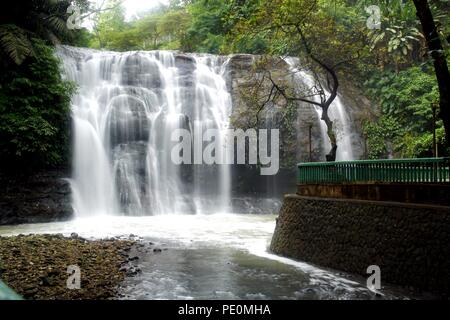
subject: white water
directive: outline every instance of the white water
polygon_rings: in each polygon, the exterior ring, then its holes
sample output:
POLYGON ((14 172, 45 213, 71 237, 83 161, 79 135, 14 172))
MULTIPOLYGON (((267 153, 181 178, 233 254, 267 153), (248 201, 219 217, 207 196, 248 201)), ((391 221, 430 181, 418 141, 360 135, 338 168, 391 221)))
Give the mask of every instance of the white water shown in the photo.
MULTIPOLYGON (((329 116, 334 125, 334 129, 337 134, 338 142, 338 147, 336 156, 336 160, 339 161, 354 160, 354 157, 351 138, 352 134, 350 124, 349 116, 340 96, 338 95, 329 108, 329 116)), ((315 102, 320 102, 320 96, 314 91, 315 83, 314 77, 309 73, 299 67, 299 58, 286 57, 285 60, 291 68, 294 78, 300 85, 304 85, 306 88, 306 95, 315 94, 312 98, 315 102)), ((324 121, 320 120, 322 116, 322 109, 314 104, 314 108, 317 113, 321 130, 323 151, 323 156, 329 153, 331 146, 327 132, 327 127, 324 121)), ((325 94, 329 97, 330 93, 324 87, 325 94)), ((305 95, 305 91, 304 91, 299 94, 305 95)), ((304 87, 299 90, 305 90, 304 87)))
MULTIPOLYGON (((207 165, 194 159, 194 165, 175 165, 171 159, 171 149, 177 143, 171 140, 174 129, 188 129, 193 134, 201 153, 207 142, 201 141, 207 129, 218 129, 222 133, 215 142, 220 154, 226 152, 226 131, 232 110, 231 96, 226 85, 228 59, 219 56, 191 54, 183 55, 167 51, 135 52, 116 53, 62 46, 57 53, 62 58, 66 76, 79 85, 78 94, 73 98, 72 109, 74 128, 73 175, 71 181, 73 193, 73 206, 77 217, 101 215, 150 215, 186 213, 195 214, 223 212, 231 212, 231 165, 207 165)), ((339 138, 337 160, 353 160, 350 126, 347 113, 341 100, 338 96, 329 111, 339 138)), ((288 62, 295 72, 295 78, 300 85, 313 87, 313 78, 306 72, 296 69, 297 59, 288 58, 288 62)), ((329 143, 324 122, 319 119, 325 155, 329 150, 329 143)), ((320 118, 321 110, 315 108, 320 118)))
MULTIPOLYGON (((108 215, 145 215, 185 213, 203 213, 211 208, 204 208, 203 198, 215 199, 214 211, 225 211, 230 201, 230 174, 228 166, 216 166, 196 165, 186 169, 171 162, 171 148, 176 142, 171 142, 171 135, 175 129, 217 129, 226 131, 231 110, 231 97, 227 90, 224 75, 226 62, 217 57, 192 55, 183 57, 177 63, 175 53, 167 51, 115 53, 67 47, 60 47, 58 54, 63 59, 66 76, 80 85, 78 93, 73 99, 72 110, 74 126, 74 152, 72 188, 74 197, 73 206, 77 216, 108 215)), ((225 147, 225 135, 220 135, 217 145, 225 147)))

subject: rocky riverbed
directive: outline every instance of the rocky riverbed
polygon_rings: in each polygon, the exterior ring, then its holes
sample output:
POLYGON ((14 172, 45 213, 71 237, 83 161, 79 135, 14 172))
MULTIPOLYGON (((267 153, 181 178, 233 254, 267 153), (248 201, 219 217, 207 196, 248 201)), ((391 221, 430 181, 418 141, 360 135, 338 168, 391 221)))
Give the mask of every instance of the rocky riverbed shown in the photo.
POLYGON ((133 276, 140 271, 132 264, 139 258, 132 254, 138 244, 138 239, 132 236, 97 240, 86 240, 73 233, 70 238, 62 235, 22 235, 11 237, 0 237, 0 279, 26 299, 39 300, 97 299, 114 299, 118 297, 118 289, 120 284, 126 276, 133 276), (76 281, 68 286, 68 279, 72 276, 68 272, 69 266, 78 266, 80 271, 80 289, 70 289, 76 281))

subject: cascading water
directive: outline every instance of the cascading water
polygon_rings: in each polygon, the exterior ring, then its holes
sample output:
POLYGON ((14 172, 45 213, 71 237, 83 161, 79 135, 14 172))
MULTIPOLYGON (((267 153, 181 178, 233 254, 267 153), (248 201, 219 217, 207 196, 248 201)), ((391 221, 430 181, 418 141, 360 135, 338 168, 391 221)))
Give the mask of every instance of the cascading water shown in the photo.
MULTIPOLYGON (((190 55, 178 55, 172 52, 162 51, 115 53, 68 47, 59 47, 58 54, 62 59, 67 77, 79 85, 78 94, 73 98, 74 144, 74 173, 72 183, 76 215, 111 214, 146 215, 177 213, 201 213, 210 210, 216 212, 225 211, 229 203, 230 175, 228 166, 209 166, 195 161, 193 166, 175 165, 171 158, 171 147, 178 142, 172 140, 172 133, 177 129, 187 129, 192 133, 196 132, 201 136, 194 136, 203 148, 203 132, 208 129, 217 129, 223 133, 227 128, 231 110, 231 97, 227 90, 224 75, 226 63, 218 57, 190 55), (210 199, 213 209, 202 199, 210 199)), ((217 142, 218 149, 225 144, 225 135, 221 134, 217 142)))
MULTIPOLYGON (((57 51, 63 61, 66 76, 78 84, 79 88, 77 95, 73 98, 72 109, 74 128, 74 172, 72 182, 74 210, 78 216, 105 215, 151 215, 188 213, 231 212, 231 166, 204 163, 203 150, 214 142, 216 158, 226 156, 226 134, 232 109, 231 97, 226 79, 229 58, 209 55, 183 54, 166 51, 134 52, 117 53, 62 46, 57 51), (172 149, 179 141, 173 141, 173 133, 178 129, 186 129, 191 133, 193 152, 191 156, 193 164, 177 164, 172 161, 172 149), (212 129, 219 133, 218 137, 207 134, 212 129)), ((348 116, 338 96, 330 111, 330 116, 335 122, 339 138, 337 160, 353 159, 348 116)), ((295 69, 299 60, 288 58, 287 62, 295 72, 295 78, 298 83, 312 88, 313 78, 305 72, 295 69)), ((323 154, 330 149, 325 124, 320 121, 324 149, 323 154)), ((321 111, 316 108, 319 117, 321 111)))
MULTIPOLYGON (((347 112, 340 96, 338 95, 329 109, 329 118, 333 121, 338 140, 338 148, 336 156, 336 161, 354 160, 354 157, 352 143, 352 132, 349 122, 349 116, 347 112)), ((287 57, 285 60, 292 70, 295 81, 300 85, 304 86, 308 91, 315 86, 315 81, 313 76, 304 70, 299 69, 299 58, 287 57)), ((331 146, 327 132, 327 127, 324 121, 320 120, 322 116, 322 111, 320 107, 314 105, 313 107, 317 113, 319 121, 319 125, 321 130, 321 134, 323 150, 322 149, 323 155, 328 154, 331 148, 331 146)), ((320 103, 320 97, 317 95, 311 98, 320 103)), ((326 95, 329 96, 330 94, 325 88, 324 90, 326 95)))

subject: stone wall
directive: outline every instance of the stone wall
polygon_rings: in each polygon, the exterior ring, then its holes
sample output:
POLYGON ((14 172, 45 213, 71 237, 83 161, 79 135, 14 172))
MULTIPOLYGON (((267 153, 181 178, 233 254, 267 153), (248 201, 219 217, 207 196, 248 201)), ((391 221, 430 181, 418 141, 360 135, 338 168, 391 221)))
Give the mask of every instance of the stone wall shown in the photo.
POLYGON ((445 207, 356 200, 327 199, 287 195, 282 206, 270 248, 273 253, 319 265, 365 276, 368 265, 378 265, 381 269, 382 282, 401 285, 441 294, 448 297, 450 288, 450 207, 445 207))
POLYGON ((69 182, 63 178, 68 177, 66 170, 53 170, 38 173, 30 176, 10 177, 0 176, 0 225, 18 224, 27 223, 37 223, 67 220, 73 216, 73 211, 71 205, 71 192, 69 182))

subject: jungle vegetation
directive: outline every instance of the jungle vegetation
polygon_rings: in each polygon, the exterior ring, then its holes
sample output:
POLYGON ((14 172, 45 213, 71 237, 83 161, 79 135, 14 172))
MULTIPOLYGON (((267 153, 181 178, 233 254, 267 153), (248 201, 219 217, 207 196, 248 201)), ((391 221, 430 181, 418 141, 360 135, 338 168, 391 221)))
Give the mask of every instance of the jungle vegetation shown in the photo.
MULTIPOLYGON (((124 7, 120 0, 105 0, 101 9, 86 0, 16 0, 0 11, 0 163, 13 167, 25 163, 31 168, 58 166, 66 163, 68 151, 70 98, 76 87, 62 79, 59 72, 60 62, 53 54, 55 44, 64 44, 116 51, 163 49, 216 54, 248 53, 266 56, 297 56, 312 73, 326 76, 317 76, 315 93, 320 99, 320 106, 325 112, 338 92, 341 79, 352 82, 373 102, 373 108, 362 124, 367 145, 366 158, 443 156, 449 154, 449 96, 447 79, 450 48, 450 5, 448 1, 434 0, 205 0, 174 0, 127 20, 124 7), (68 30, 67 22, 70 16, 66 9, 71 5, 78 5, 83 18, 91 20, 91 29, 68 30), (433 127, 436 131, 436 146, 433 141, 433 127), (379 12, 370 7, 376 5, 379 12)), ((287 101, 312 100, 306 95, 297 95, 287 91, 268 75, 277 95, 287 101)), ((328 123, 331 142, 340 143, 333 135, 333 124, 328 123)), ((285 116, 293 116, 290 110, 285 116)))

